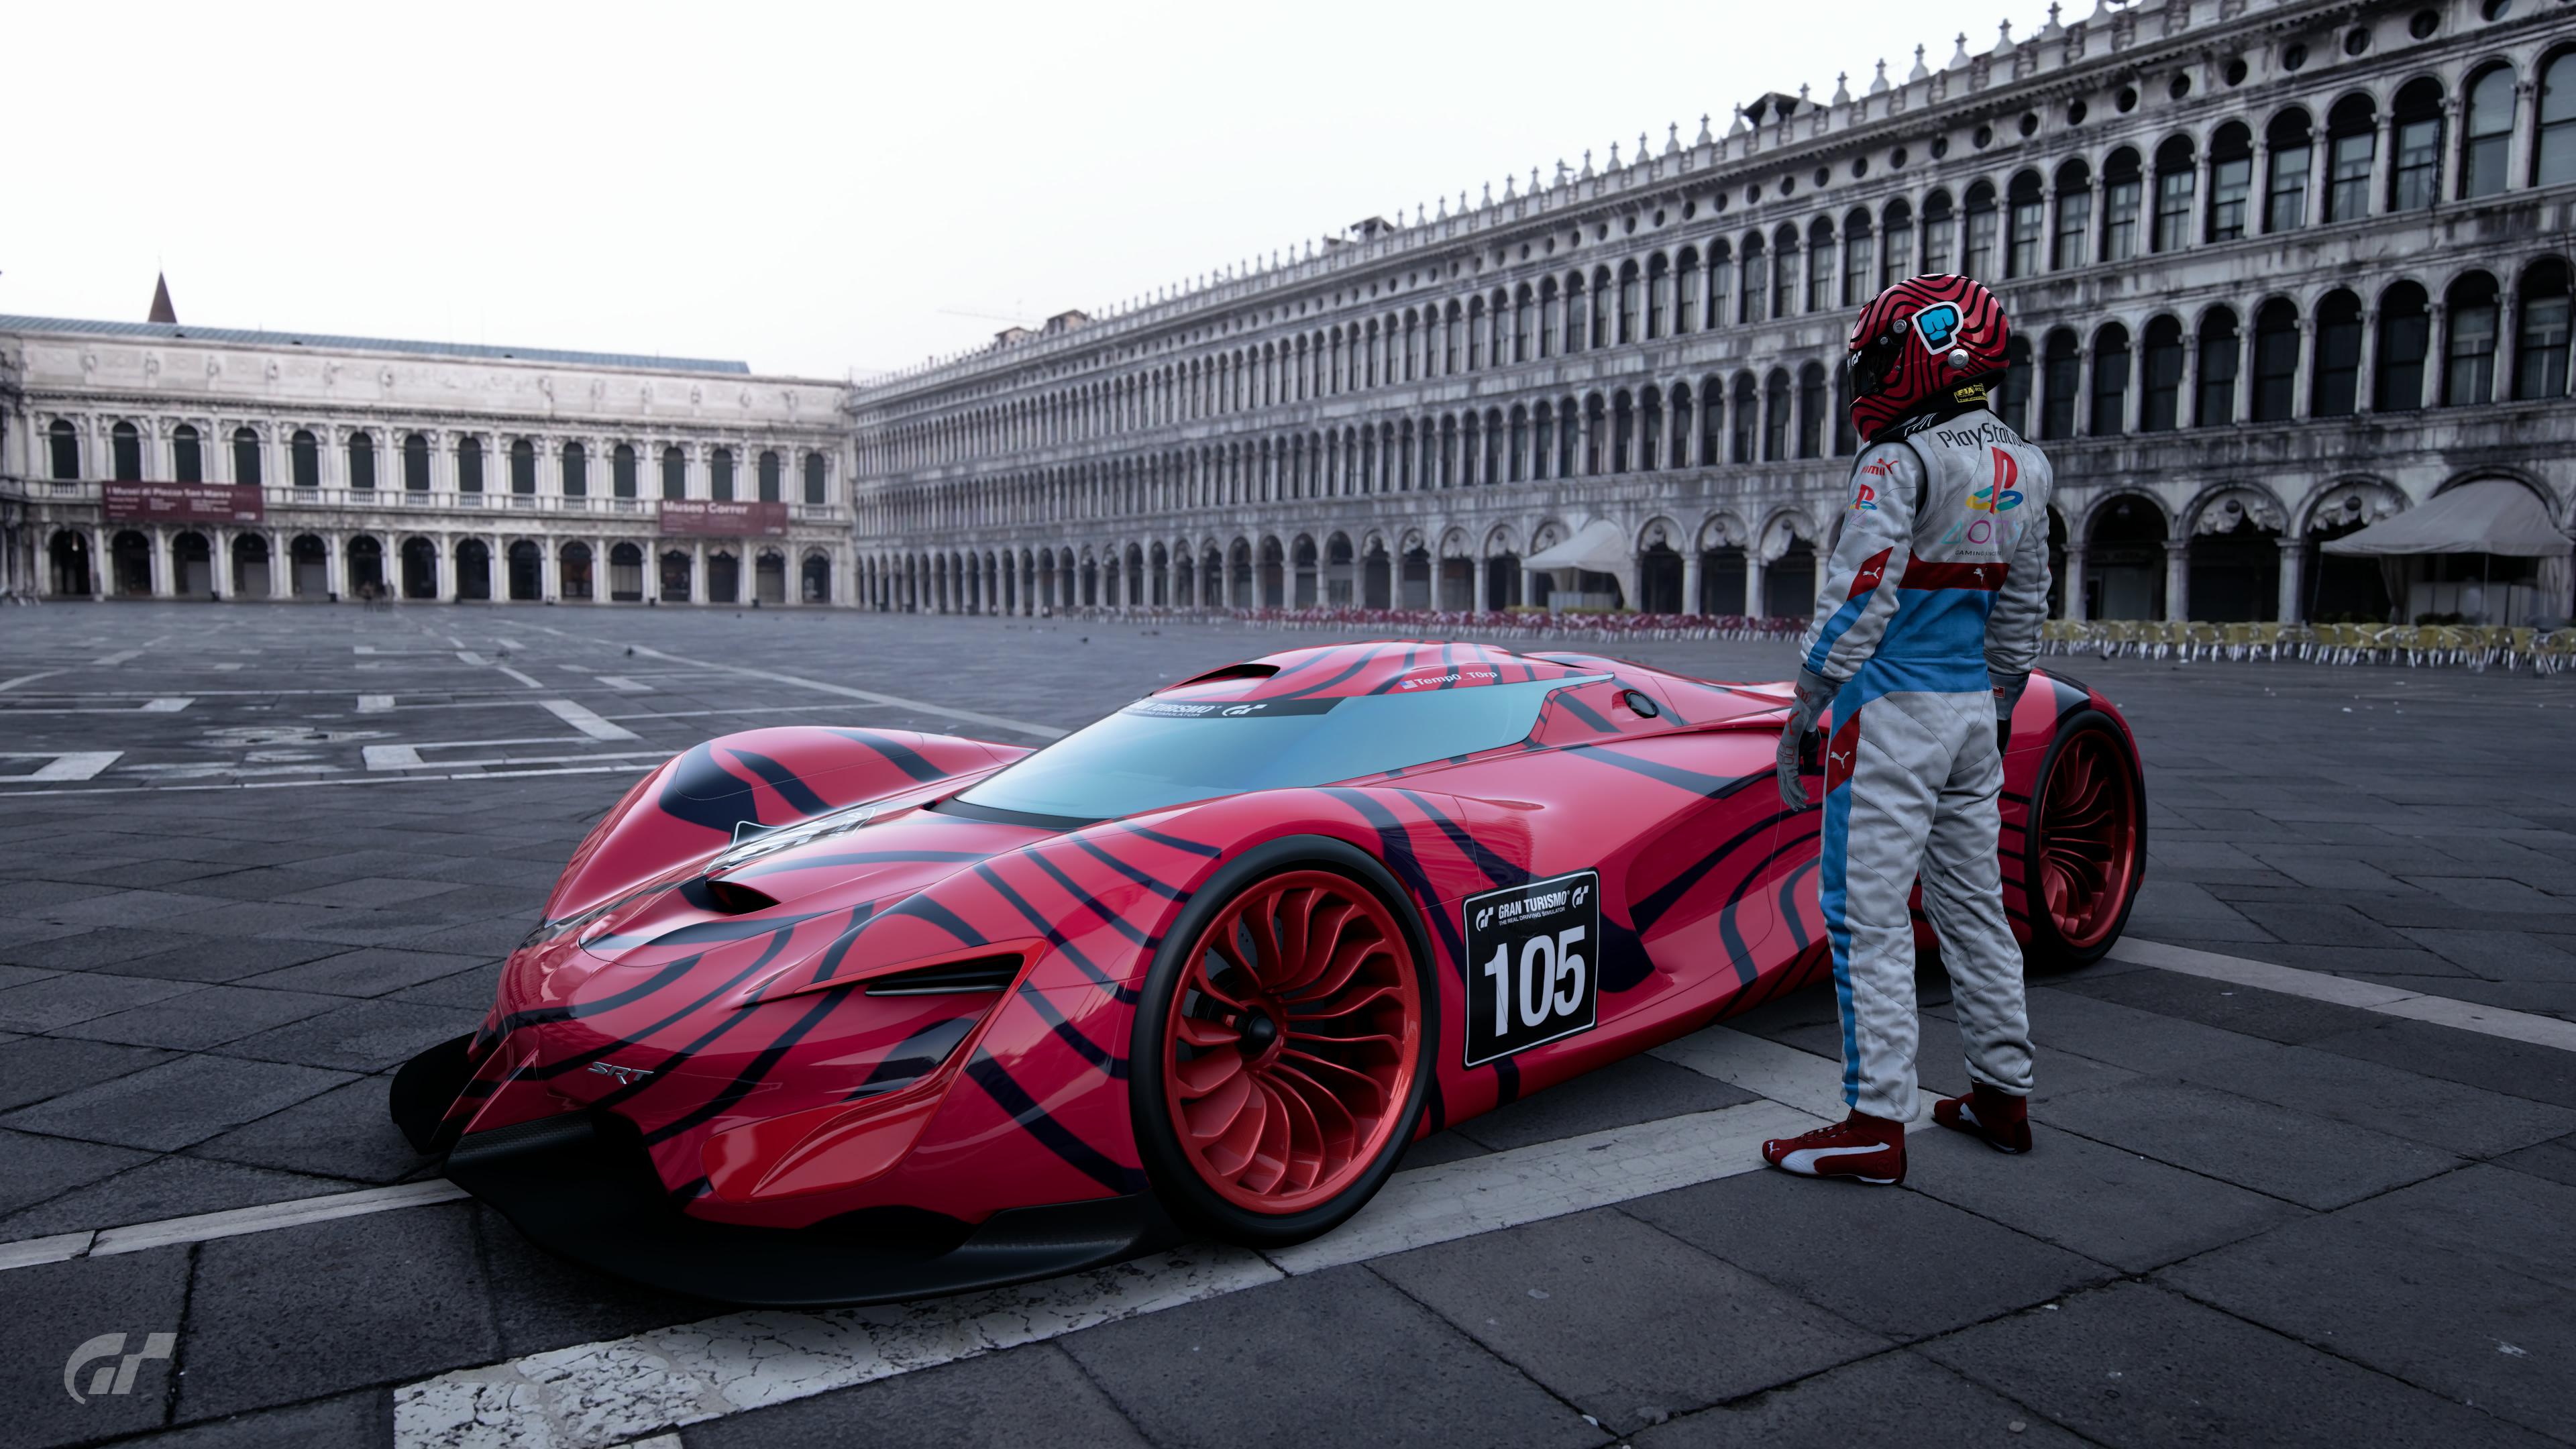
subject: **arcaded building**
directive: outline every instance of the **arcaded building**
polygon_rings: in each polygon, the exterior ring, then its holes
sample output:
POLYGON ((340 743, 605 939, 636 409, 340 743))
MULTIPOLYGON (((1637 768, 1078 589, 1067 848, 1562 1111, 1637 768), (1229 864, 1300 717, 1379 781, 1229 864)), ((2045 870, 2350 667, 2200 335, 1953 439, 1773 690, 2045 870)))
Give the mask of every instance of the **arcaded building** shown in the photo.
POLYGON ((1076 312, 859 389, 853 396, 859 600, 873 607, 1027 612, 1043 606, 1492 608, 1542 601, 1726 614, 1803 614, 1850 465, 1838 376, 1849 315, 1881 286, 1911 272, 1964 271, 1998 290, 2018 330, 1999 410, 2057 458, 2060 611, 2076 617, 2292 620, 2459 607, 2459 578, 2521 589, 2525 616, 2567 615, 2566 574, 2519 560, 2440 556, 2396 567, 2320 553, 2319 543, 2476 481, 2510 480, 2565 529, 2576 486, 2576 413, 2568 408, 2571 232, 2576 232, 2576 7, 2556 1, 2153 0, 2042 28, 1838 84, 1829 96, 1781 94, 1443 201, 1091 316, 1076 312))
POLYGON ((841 382, 753 375, 746 363, 198 327, 180 324, 162 290, 146 323, 0 316, 0 589, 40 598, 152 598, 814 605, 853 603, 848 429, 841 382))

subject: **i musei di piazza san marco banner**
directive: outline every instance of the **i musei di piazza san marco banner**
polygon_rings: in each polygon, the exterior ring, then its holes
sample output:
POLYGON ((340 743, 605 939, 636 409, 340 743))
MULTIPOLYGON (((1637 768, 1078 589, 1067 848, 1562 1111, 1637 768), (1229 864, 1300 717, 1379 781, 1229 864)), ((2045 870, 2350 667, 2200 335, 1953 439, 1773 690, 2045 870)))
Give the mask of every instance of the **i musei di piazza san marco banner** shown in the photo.
POLYGON ((140 522, 259 523, 264 517, 262 489, 257 486, 212 483, 133 482, 106 481, 101 484, 105 518, 110 523, 140 522))
POLYGON ((694 500, 663 500, 659 502, 659 533, 664 536, 730 538, 784 538, 788 531, 788 506, 782 502, 694 500))

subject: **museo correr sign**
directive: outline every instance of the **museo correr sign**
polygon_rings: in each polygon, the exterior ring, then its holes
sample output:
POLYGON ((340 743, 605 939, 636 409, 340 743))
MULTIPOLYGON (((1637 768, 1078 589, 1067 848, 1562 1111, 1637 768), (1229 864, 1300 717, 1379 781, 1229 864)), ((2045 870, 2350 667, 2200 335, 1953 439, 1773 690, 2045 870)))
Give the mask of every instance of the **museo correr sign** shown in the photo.
POLYGON ((659 533, 664 536, 743 538, 783 538, 787 535, 788 513, 784 502, 693 500, 661 500, 659 504, 659 533))

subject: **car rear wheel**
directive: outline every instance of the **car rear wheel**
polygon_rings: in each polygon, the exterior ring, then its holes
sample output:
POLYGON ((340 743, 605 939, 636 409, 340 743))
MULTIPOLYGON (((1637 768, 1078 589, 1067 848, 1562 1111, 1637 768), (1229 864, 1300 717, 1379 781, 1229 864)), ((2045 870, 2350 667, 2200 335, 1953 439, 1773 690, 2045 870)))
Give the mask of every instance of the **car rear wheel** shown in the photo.
POLYGON ((2141 882, 2145 852, 2144 794, 2139 768, 2125 736, 2102 714, 2087 711, 2064 723, 2041 765, 2027 820, 2024 872, 2033 958, 2054 966, 2082 965, 2100 958, 2120 936, 2141 882))
POLYGON ((1146 979, 1134 1041, 1132 1091, 1140 1155, 1160 1195, 1182 1220, 1217 1237, 1256 1246, 1286 1245, 1324 1232, 1357 1211, 1382 1184, 1412 1136, 1422 1111, 1436 1000, 1417 929, 1378 862, 1339 841, 1309 839, 1273 842, 1228 865, 1186 908, 1146 979))

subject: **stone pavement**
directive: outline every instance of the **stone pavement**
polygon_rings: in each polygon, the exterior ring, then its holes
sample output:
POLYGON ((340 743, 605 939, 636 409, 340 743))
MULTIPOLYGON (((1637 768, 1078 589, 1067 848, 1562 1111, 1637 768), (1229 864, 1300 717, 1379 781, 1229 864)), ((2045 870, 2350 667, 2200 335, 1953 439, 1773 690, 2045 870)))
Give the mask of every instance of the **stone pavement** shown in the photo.
MULTIPOLYGON (((2042 1150, 2011 1160, 1939 1131, 1916 1134, 1908 1186, 1883 1192, 1747 1172, 1359 1261, 684 1427, 683 1444, 1317 1444, 2107 1443, 2532 1444, 2576 1440, 2576 1054, 2115 961, 2033 985, 2042 1150)), ((399 1183, 426 1175, 383 1119, 384 1076, 417 1048, 470 1028, 572 843, 647 761, 721 730, 809 719, 985 733, 1032 743, 1190 670, 1320 638, 1213 628, 633 609, 59 606, 0 616, 0 1244, 399 1183), (960 724, 958 710, 1028 727, 960 724)), ((2062 660, 2128 710, 2149 760, 2151 872, 2130 935, 2576 1021, 2576 786, 2556 764, 2576 741, 2576 685, 2457 671, 2062 660)), ((181 1444, 387 1443, 397 1389, 446 1373, 713 1318, 723 1309, 637 1290, 552 1261, 473 1203, 452 1203, 0 1271, 0 1399, 13 1445, 83 1444, 143 1433, 181 1444), (65 1357, 96 1334, 176 1334, 172 1360, 142 1362, 127 1394, 66 1394, 65 1357)), ((1753 1101, 1738 1087, 1648 1056, 1418 1144, 1407 1170, 1473 1162, 1753 1101)), ((1811 991, 1730 1024, 1824 1060, 1836 1049, 1830 995, 1811 991)), ((1632 652, 1697 674, 1776 679, 1792 666, 1781 646, 1668 644, 1632 652)), ((1926 979, 1927 1085, 1956 1089, 1939 981, 1926 979)))

